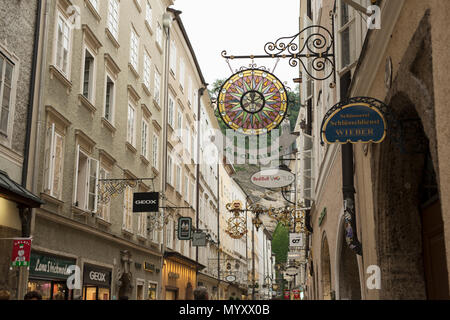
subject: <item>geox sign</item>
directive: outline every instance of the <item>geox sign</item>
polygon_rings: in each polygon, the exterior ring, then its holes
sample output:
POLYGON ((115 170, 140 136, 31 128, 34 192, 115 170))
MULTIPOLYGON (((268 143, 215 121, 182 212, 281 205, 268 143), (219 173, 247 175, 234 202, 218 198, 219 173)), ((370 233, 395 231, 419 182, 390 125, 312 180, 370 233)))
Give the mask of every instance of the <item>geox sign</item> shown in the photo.
POLYGON ((146 192, 144 193, 134 193, 133 196, 133 212, 159 212, 159 193, 157 192, 146 192))

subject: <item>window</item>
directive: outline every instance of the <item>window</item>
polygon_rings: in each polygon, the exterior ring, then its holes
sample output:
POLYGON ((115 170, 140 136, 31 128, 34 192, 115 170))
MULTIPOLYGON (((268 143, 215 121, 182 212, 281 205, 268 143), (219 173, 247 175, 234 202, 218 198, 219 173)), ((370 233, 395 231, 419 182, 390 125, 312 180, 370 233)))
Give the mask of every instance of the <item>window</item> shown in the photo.
POLYGON ((143 212, 138 214, 138 235, 140 235, 142 237, 146 238, 146 234, 147 232, 146 227, 147 229, 147 213, 143 212))
POLYGON ((170 70, 175 76, 176 72, 177 52, 177 48, 174 40, 172 40, 170 46, 170 70))
POLYGON ((189 179, 188 175, 185 175, 184 180, 184 198, 187 203, 189 199, 189 179))
POLYGON ((156 36, 156 41, 160 48, 162 49, 163 46, 162 41, 162 28, 159 22, 157 23, 156 36))
POLYGON ((146 89, 150 89, 150 83, 151 65, 151 60, 149 55, 145 52, 144 55, 144 75, 143 79, 144 85, 148 88, 146 89))
POLYGON ((108 75, 106 75, 106 84, 105 101, 104 114, 104 118, 108 120, 111 123, 113 123, 114 106, 115 102, 115 84, 111 77, 108 75))
POLYGON ((160 105, 160 87, 161 77, 157 70, 156 72, 155 70, 154 88, 154 98, 158 105, 160 105))
POLYGON ((172 128, 175 128, 174 119, 174 105, 175 103, 173 98, 169 94, 168 109, 168 122, 172 128))
POLYGON ((166 243, 168 248, 173 249, 173 243, 174 227, 174 223, 172 219, 170 218, 168 223, 167 226, 166 234, 167 236, 166 243))
POLYGON ((198 105, 198 94, 196 90, 194 88, 193 95, 193 111, 196 116, 198 105))
MULTIPOLYGON (((103 203, 101 202, 99 203, 98 204, 98 209, 97 216, 102 219, 108 222, 110 221, 110 202, 103 203)), ((100 166, 99 175, 99 179, 108 179, 109 175, 109 173, 105 168, 101 167, 100 166)))
POLYGON ((56 53, 55 64, 59 71, 69 78, 69 66, 71 42, 71 27, 69 21, 60 13, 58 13, 58 22, 56 40, 56 53))
POLYGON ((194 134, 190 135, 190 137, 191 142, 190 145, 190 154, 192 158, 192 159, 196 160, 194 156, 195 154, 194 155, 195 145, 195 135, 194 134))
POLYGON ((55 131, 55 124, 53 123, 47 128, 45 149, 44 172, 44 192, 58 199, 61 199, 62 183, 63 164, 64 150, 64 142, 63 138, 60 134, 55 131))
POLYGON ((181 194, 181 167, 178 163, 176 166, 176 174, 175 187, 177 192, 181 194))
POLYGON ((75 186, 76 184, 75 193, 75 206, 83 210, 88 211, 97 212, 97 188, 99 172, 99 165, 98 161, 90 157, 86 154, 80 150, 80 146, 77 144, 77 158, 76 167, 75 186))
POLYGON ((153 134, 152 153, 152 165, 155 169, 159 169, 158 149, 159 147, 159 137, 155 134, 153 134))
POLYGON ((152 8, 148 0, 146 2, 146 21, 151 28, 152 25, 152 8))
POLYGON ((128 232, 132 232, 132 217, 133 211, 132 213, 133 199, 133 192, 131 187, 127 186, 124 193, 124 197, 123 212, 124 212, 123 217, 123 224, 122 228, 128 232))
POLYGON ((157 283, 153 283, 149 282, 148 289, 148 300, 156 300, 157 298, 157 283))
POLYGON ((148 133, 149 129, 148 122, 144 119, 143 118, 142 125, 141 146, 141 153, 144 157, 148 159, 148 133))
POLYGON ((183 115, 181 111, 179 109, 177 112, 177 124, 178 136, 182 141, 183 135, 183 129, 182 125, 183 121, 183 115))
POLYGON ((341 0, 340 15, 339 29, 338 29, 340 44, 340 55, 341 53, 340 70, 352 64, 356 58, 355 48, 356 44, 355 33, 355 18, 351 15, 352 10, 349 5, 345 3, 341 0))
POLYGON ((167 183, 173 185, 173 179, 172 181, 173 173, 173 160, 171 156, 169 154, 167 164, 167 183))
POLYGON ((180 70, 179 79, 181 88, 184 89, 185 81, 185 67, 184 60, 182 59, 180 59, 180 70))
POLYGON ((190 204, 193 205, 194 205, 194 201, 195 187, 194 182, 193 180, 190 184, 189 201, 190 204))
POLYGON ((11 94, 13 87, 12 83, 13 77, 14 65, 5 57, 0 54, 0 100, 1 104, 0 115, 0 132, 7 136, 8 132, 9 121, 11 113, 11 108, 12 94, 11 94))
POLYGON ((192 104, 193 97, 192 84, 192 78, 193 77, 189 76, 188 81, 188 89, 187 87, 188 93, 188 101, 191 106, 192 104))
POLYGON ((131 104, 129 102, 128 108, 128 112, 127 133, 127 142, 128 142, 133 146, 135 146, 135 110, 131 104))
POLYGON ((132 28, 131 32, 130 47, 130 62, 136 71, 138 70, 138 65, 139 45, 139 38, 137 34, 133 28, 132 28))
POLYGON ((191 142, 191 133, 189 124, 187 124, 186 127, 186 131, 185 146, 187 151, 189 152, 191 148, 190 144, 191 142))
POLYGON ((94 78, 95 64, 95 60, 94 56, 90 52, 90 51, 86 49, 85 52, 84 64, 83 77, 83 93, 82 91, 83 96, 87 98, 90 102, 94 102, 94 78))
POLYGON ((119 23, 119 1, 117 0, 109 0, 109 1, 108 21, 107 25, 110 32, 116 39, 117 40, 118 39, 119 23))

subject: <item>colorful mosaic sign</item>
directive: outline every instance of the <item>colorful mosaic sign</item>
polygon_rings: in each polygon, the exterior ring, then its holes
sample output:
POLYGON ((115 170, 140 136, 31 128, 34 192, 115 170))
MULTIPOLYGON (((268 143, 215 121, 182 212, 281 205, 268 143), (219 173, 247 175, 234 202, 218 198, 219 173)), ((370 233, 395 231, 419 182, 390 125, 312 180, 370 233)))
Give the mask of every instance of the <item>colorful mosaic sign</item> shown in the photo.
POLYGON ((218 107, 221 118, 228 127, 238 132, 248 135, 257 135, 266 133, 278 127, 287 115, 288 105, 288 99, 287 92, 282 82, 272 74, 264 70, 254 69, 246 69, 231 76, 221 87, 218 99, 218 107))

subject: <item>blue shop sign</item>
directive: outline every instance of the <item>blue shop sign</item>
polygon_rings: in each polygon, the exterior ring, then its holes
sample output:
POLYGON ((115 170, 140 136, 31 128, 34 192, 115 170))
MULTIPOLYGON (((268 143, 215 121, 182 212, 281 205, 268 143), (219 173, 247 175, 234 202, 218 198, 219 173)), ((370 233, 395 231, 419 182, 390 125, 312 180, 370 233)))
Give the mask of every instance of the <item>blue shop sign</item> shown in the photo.
POLYGON ((323 140, 328 144, 340 143, 344 144, 349 142, 354 143, 362 142, 367 143, 371 142, 376 143, 380 143, 385 139, 387 130, 386 120, 379 109, 366 103, 361 103, 357 102, 343 106, 335 110, 324 122, 321 129, 323 140))

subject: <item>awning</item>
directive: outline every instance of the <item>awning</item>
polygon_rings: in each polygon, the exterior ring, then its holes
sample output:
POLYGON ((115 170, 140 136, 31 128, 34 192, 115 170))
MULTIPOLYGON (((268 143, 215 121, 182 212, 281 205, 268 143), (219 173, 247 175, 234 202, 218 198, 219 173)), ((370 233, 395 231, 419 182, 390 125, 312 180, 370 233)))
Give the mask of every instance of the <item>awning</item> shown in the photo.
POLYGON ((45 203, 45 202, 35 195, 19 184, 10 179, 7 173, 0 170, 0 197, 22 204, 28 207, 36 208, 45 203))
POLYGON ((202 270, 207 267, 175 251, 166 251, 164 254, 164 258, 169 258, 175 261, 189 266, 194 267, 198 270, 202 270))

